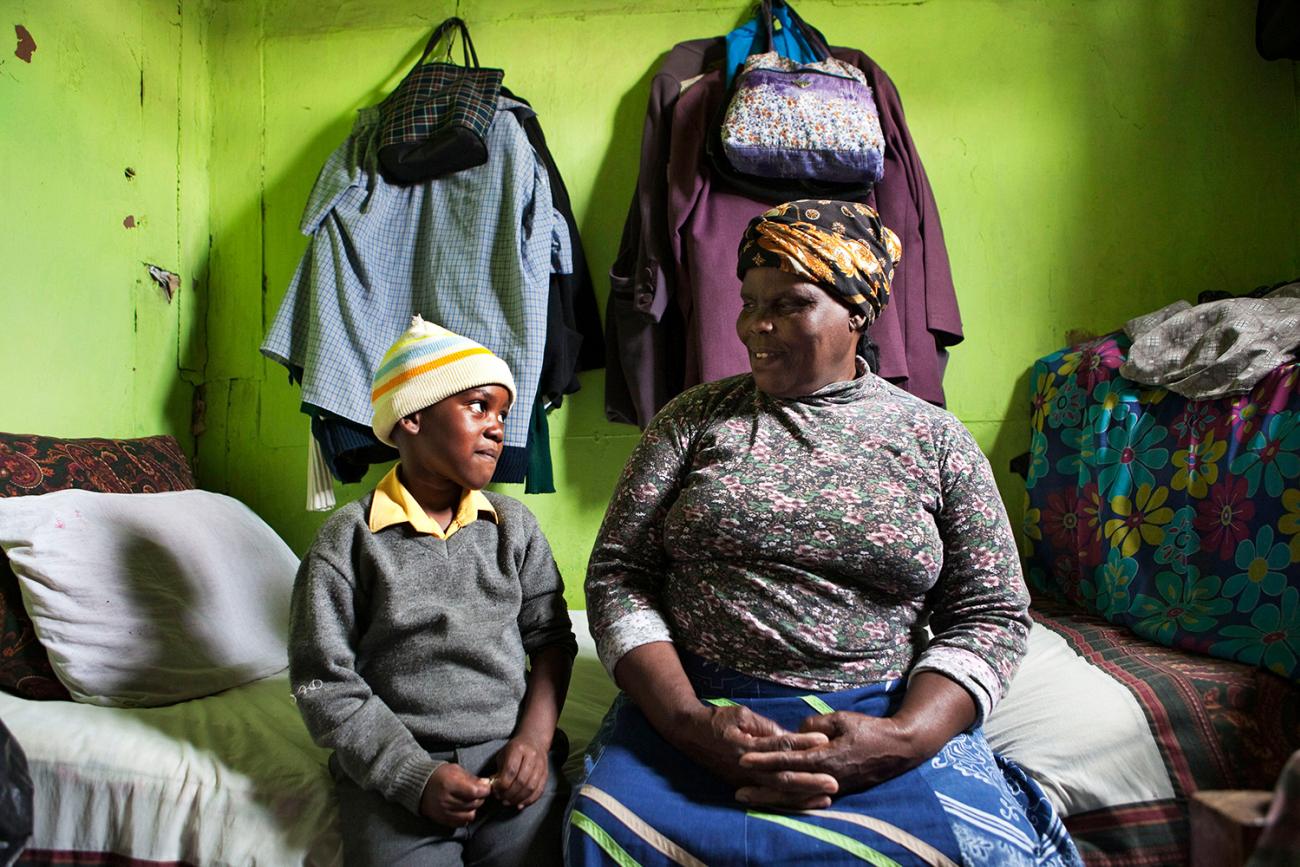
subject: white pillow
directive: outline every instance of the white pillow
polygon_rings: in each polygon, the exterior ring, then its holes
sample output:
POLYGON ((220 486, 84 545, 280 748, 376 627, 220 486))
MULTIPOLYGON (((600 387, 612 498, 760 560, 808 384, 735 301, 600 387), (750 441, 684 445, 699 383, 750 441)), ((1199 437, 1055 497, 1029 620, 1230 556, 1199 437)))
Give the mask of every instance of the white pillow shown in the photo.
POLYGON ((1094 810, 1175 797, 1172 783, 1144 712, 1129 689, 1073 651, 1062 636, 1037 621, 1030 630, 1027 653, 1005 696, 984 724, 984 733, 993 749, 1017 762, 1037 781, 1063 817, 1094 810))
POLYGON ((0 541, 19 580, 25 606, 57 675, 76 701, 120 707, 162 705, 211 694, 285 669, 289 602, 298 559, 274 531, 240 501, 200 490, 144 494, 113 494, 71 490, 35 496, 0 498, 0 541))

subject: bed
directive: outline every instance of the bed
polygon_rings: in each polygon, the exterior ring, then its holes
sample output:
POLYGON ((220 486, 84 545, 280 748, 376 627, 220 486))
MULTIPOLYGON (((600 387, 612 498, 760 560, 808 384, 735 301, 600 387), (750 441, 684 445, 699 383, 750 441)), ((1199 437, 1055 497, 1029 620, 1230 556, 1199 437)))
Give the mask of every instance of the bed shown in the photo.
MULTIPOLYGON (((94 549, 94 561, 76 567, 92 577, 81 604, 100 604, 115 635, 96 635, 95 610, 83 617, 54 605, 33 614, 7 556, 0 559, 0 717, 24 751, 33 788, 34 830, 20 864, 339 864, 337 823, 324 750, 313 745, 293 705, 284 668, 283 626, 272 622, 287 617, 287 592, 297 560, 272 531, 238 503, 225 508, 237 524, 212 531, 217 542, 245 550, 263 564, 245 569, 256 584, 250 587, 237 575, 240 552, 201 548, 202 529, 186 534, 189 552, 173 553, 159 534, 129 533, 137 550, 94 549), (108 558, 135 556, 162 587, 187 555, 231 565, 229 570, 203 574, 216 591, 166 584, 173 598, 148 596, 147 587, 113 587, 106 578, 108 558), (170 622, 171 658, 134 658, 134 648, 149 646, 132 612, 170 622), (95 704, 80 678, 113 676, 143 667, 162 674, 156 681, 110 684, 115 706, 95 704), (87 675, 83 661, 94 649, 68 645, 78 643, 113 649, 120 666, 101 662, 87 675), (61 660, 76 678, 70 687, 56 677, 51 657, 61 660), (205 644, 203 660, 187 646, 205 644), (38 641, 36 619, 46 631, 38 641), (113 644, 125 633, 127 646, 113 644)), ((127 497, 134 503, 163 497, 171 518, 183 523, 183 506, 197 496, 190 466, 172 437, 128 439, 63 439, 0 433, 0 502, 4 505, 80 495, 127 497)), ((64 508, 103 527, 81 501, 64 508)), ((57 595, 70 599, 86 588, 68 580, 57 595)), ((6 514, 8 533, 16 534, 14 516, 6 514)))
MULTIPOLYGON (((5 646, 0 649, 0 716, 26 752, 34 789, 36 829, 20 864, 172 865, 177 864, 341 864, 337 820, 324 751, 312 744, 292 703, 285 673, 279 670, 224 690, 154 707, 98 706, 77 700, 53 674, 47 652, 35 636, 6 564, 0 564, 0 592, 5 646)), ((1208 659, 1146 641, 1094 614, 1047 602, 1035 612, 1028 654, 1006 697, 986 726, 990 742, 1033 774, 1062 813, 1091 864, 1186 863, 1186 799, 1189 791, 1210 786, 1268 788, 1300 731, 1300 703, 1289 683, 1252 665, 1208 659)), ((0 492, 9 495, 78 487, 117 492, 165 493, 192 489, 192 478, 180 450, 170 438, 81 441, 0 435, 0 492)), ((577 777, 585 748, 616 692, 596 658, 583 611, 572 611, 580 651, 561 724, 572 740, 566 774, 577 777)))
POLYGON ((107 708, 69 702, 39 702, 0 693, 0 716, 23 747, 34 786, 34 835, 19 864, 224 864, 235 865, 340 864, 339 837, 325 752, 312 744, 290 700, 287 676, 282 673, 211 696, 164 707, 146 708, 107 708))
MULTIPOLYGON (((0 717, 24 751, 33 786, 34 831, 19 864, 44 865, 336 865, 341 863, 339 829, 325 750, 313 744, 295 708, 284 667, 225 689, 189 688, 196 695, 147 707, 96 705, 57 678, 50 655, 61 656, 65 669, 76 649, 64 650, 49 625, 41 642, 8 557, 0 555, 0 717)), ((0 498, 33 497, 87 491, 103 494, 185 497, 195 494, 192 472, 175 439, 164 436, 129 439, 67 439, 0 433, 0 498)), ((586 630, 585 612, 572 612, 581 650, 561 724, 572 736, 568 772, 577 775, 583 750, 614 696, 586 630)), ((257 603, 271 612, 270 620, 286 619, 282 597, 257 603)), ((146 559, 163 563, 166 545, 159 543, 146 559)), ((241 643, 248 641, 248 623, 233 624, 241 643)), ((259 559, 284 558, 271 546, 259 559)), ((211 619, 218 600, 203 608, 204 619, 211 619)), ((186 606, 197 601, 192 592, 180 599, 186 606)), ((127 588, 120 596, 138 595, 138 589, 127 588)), ((212 583, 234 581, 222 573, 212 583)), ((169 500, 174 517, 181 505, 169 500)))
MULTIPOLYGON (((280 674, 212 696, 161 708, 121 709, 60 702, 56 713, 48 703, 0 693, 0 716, 25 748, 36 792, 36 834, 21 864, 340 864, 339 837, 324 751, 312 745, 290 700, 286 677, 280 674)), ((1226 681, 1219 663, 1198 667, 1179 652, 1132 637, 1101 619, 1060 612, 1036 612, 1028 655, 1008 695, 987 725, 989 742, 1029 770, 1065 817, 1091 864, 1186 864, 1187 832, 1174 833, 1193 779, 1220 788, 1271 788, 1273 780, 1243 769, 1270 766, 1287 753, 1287 729, 1295 727, 1300 702, 1252 666, 1228 664, 1236 676, 1226 681), (1241 764, 1230 757, 1253 753, 1262 760, 1241 764), (1224 749, 1222 731, 1232 732, 1224 749)), ((561 726, 573 736, 568 775, 579 773, 584 747, 615 694, 586 634, 585 612, 575 610, 573 619, 582 644, 561 726)))

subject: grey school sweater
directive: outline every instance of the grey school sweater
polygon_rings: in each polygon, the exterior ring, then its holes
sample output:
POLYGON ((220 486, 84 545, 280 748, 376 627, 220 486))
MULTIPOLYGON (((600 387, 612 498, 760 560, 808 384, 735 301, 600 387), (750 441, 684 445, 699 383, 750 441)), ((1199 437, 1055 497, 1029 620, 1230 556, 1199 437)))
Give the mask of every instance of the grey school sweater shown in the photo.
POLYGON ((547 542, 530 511, 515 499, 487 492, 499 521, 477 520, 445 540, 417 533, 406 522, 372 533, 367 525, 371 496, 344 506, 323 525, 298 571, 292 598, 289 657, 292 690, 307 727, 318 745, 333 749, 343 770, 361 786, 418 813, 421 792, 437 764, 427 753, 511 736, 525 690, 525 655, 553 644, 577 651, 564 601, 562 581, 547 542))

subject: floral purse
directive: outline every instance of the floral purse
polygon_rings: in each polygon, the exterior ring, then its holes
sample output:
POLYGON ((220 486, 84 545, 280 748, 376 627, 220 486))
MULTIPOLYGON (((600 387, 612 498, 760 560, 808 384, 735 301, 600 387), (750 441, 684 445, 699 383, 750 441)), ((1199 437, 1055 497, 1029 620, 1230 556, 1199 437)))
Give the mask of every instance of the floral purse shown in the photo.
MULTIPOLYGON (((885 145, 874 96, 861 70, 826 54, 820 61, 800 64, 771 50, 749 56, 736 80, 735 89, 722 120, 720 134, 722 148, 730 165, 740 172, 763 177, 871 184, 883 177, 885 145)), ((772 20, 770 4, 764 1, 763 12, 771 48, 772 20)))

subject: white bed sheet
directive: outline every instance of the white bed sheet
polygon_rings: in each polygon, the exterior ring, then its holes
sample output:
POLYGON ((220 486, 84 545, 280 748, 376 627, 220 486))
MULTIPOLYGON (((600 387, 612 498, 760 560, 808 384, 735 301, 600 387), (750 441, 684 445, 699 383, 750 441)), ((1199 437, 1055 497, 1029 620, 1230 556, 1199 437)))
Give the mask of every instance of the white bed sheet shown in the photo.
MULTIPOLYGON (((292 701, 286 672, 211 696, 157 708, 111 708, 61 701, 37 702, 0 692, 0 716, 26 752, 34 787, 35 826, 30 848, 55 851, 108 852, 143 860, 211 865, 305 865, 327 867, 341 864, 338 822, 331 780, 327 769, 328 751, 314 746, 292 701)), ((569 771, 578 773, 585 748, 617 692, 597 658, 584 611, 572 612, 580 650, 561 723, 571 740, 569 771)))
MULTIPOLYGON (((26 752, 34 788, 35 826, 30 848, 55 851, 108 852, 143 860, 211 865, 305 865, 327 867, 341 864, 338 822, 331 780, 327 769, 328 751, 314 746, 292 701, 286 672, 211 696, 157 708, 111 708, 61 701, 37 702, 0 692, 0 716, 26 752)), ((571 738, 569 770, 579 772, 583 751, 617 692, 595 654, 584 611, 573 612, 580 651, 561 724, 571 738)))
POLYGON ((140 859, 210 865, 341 865, 336 807, 326 763, 329 752, 314 746, 291 699, 286 672, 218 694, 165 707, 132 709, 103 707, 65 702, 35 702, 0 693, 0 716, 26 752, 34 787, 35 826, 30 848, 63 851, 111 852, 140 859))

